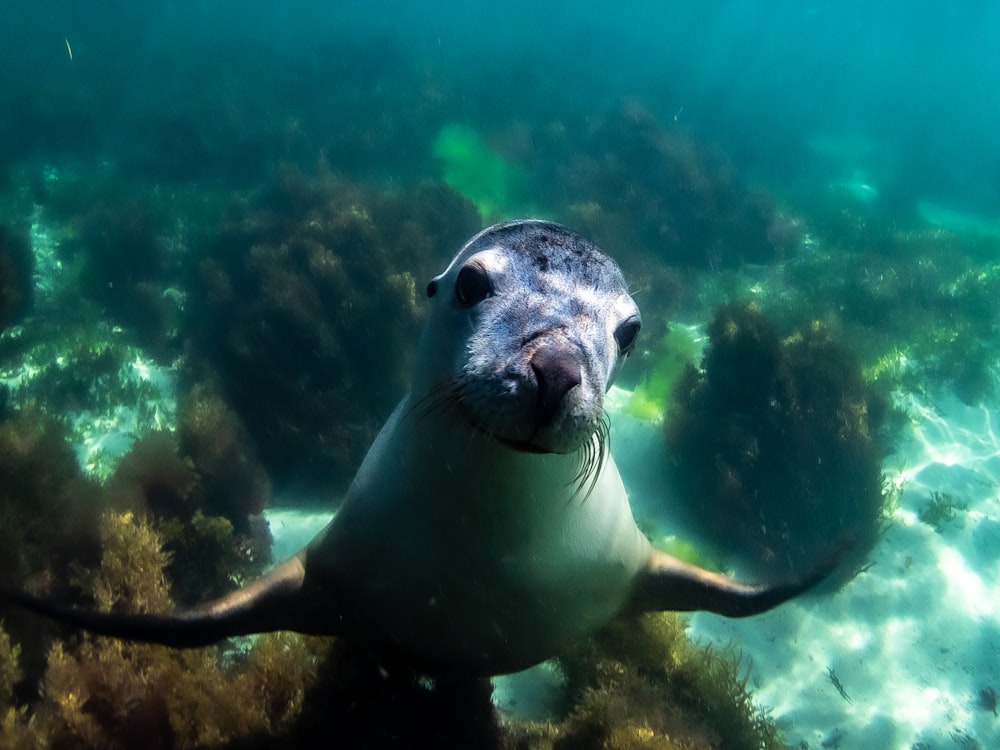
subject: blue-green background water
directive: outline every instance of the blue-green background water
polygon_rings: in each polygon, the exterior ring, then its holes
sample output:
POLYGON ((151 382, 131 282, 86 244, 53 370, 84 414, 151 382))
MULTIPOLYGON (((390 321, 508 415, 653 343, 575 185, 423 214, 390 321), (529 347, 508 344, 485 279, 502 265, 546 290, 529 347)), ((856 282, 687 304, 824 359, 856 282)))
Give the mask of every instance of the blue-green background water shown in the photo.
POLYGON ((411 177, 423 163, 420 129, 457 119, 494 131, 522 122, 560 121, 572 125, 600 115, 624 96, 637 96, 651 111, 721 145, 742 169, 767 180, 809 176, 829 166, 809 151, 808 142, 820 135, 865 150, 865 167, 905 203, 922 197, 984 212, 997 209, 997 63, 993 48, 1000 33, 1000 12, 989 1, 927 6, 901 2, 871 3, 726 2, 706 4, 638 2, 618 11, 603 3, 513 2, 500 6, 472 3, 379 3, 174 3, 149 7, 123 3, 14 3, 3 26, 3 149, 8 158, 28 153, 121 156, 153 137, 171 152, 145 154, 144 167, 193 176, 206 172, 232 178, 237 165, 250 173, 268 169, 268 160, 286 155, 272 136, 289 118, 302 120, 301 143, 292 145, 300 159, 331 141, 334 128, 368 131, 373 153, 357 153, 347 143, 335 162, 363 172, 375 168, 411 177), (437 87, 439 98, 428 92, 394 90, 394 85, 437 87), (69 63, 64 38, 75 52, 69 63))
MULTIPOLYGON (((0 30, 0 427, 30 432, 38 415, 55 420, 89 482, 96 507, 135 508, 190 524, 172 541, 174 594, 193 601, 252 573, 272 544, 259 512, 270 506, 273 533, 336 503, 375 432, 405 389, 425 285, 468 235, 487 223, 529 214, 561 221, 597 240, 622 266, 644 314, 643 340, 612 397, 614 447, 645 531, 679 537, 718 565, 767 576, 795 570, 801 554, 762 509, 748 505, 747 527, 769 527, 745 544, 726 546, 721 527, 744 528, 671 488, 674 517, 657 504, 672 477, 648 466, 677 466, 662 437, 684 364, 699 365, 708 323, 723 302, 750 302, 773 322, 776 340, 795 343, 809 330, 842 342, 850 357, 832 362, 818 387, 861 388, 838 368, 848 360, 865 387, 865 419, 843 444, 872 436, 887 494, 873 564, 839 594, 745 631, 698 619, 692 632, 722 644, 731 637, 752 652, 751 687, 775 708, 788 741, 798 747, 988 747, 1000 740, 994 717, 1000 674, 996 580, 1000 578, 1000 443, 995 434, 1000 358, 1000 7, 996 3, 830 2, 507 2, 170 2, 9 2, 0 30), (212 581, 186 539, 210 534, 190 520, 192 507, 231 522, 240 564, 227 558, 212 581), (841 677, 854 703, 833 692, 827 669, 841 677)), ((816 542, 865 515, 847 501, 796 534, 816 542)), ((36 710, 44 658, 39 653, 9 705, 36 710)), ((12 539, 26 551, 14 570, 27 578, 47 556, 32 530, 12 539)), ((92 549, 45 572, 56 580, 95 563, 92 549)), ((846 485, 832 480, 814 493, 824 503, 846 485)), ((723 464, 721 449, 704 451, 705 464, 723 464)), ((16 466, 38 473, 48 459, 16 466)), ((794 464, 784 446, 776 463, 794 464)))

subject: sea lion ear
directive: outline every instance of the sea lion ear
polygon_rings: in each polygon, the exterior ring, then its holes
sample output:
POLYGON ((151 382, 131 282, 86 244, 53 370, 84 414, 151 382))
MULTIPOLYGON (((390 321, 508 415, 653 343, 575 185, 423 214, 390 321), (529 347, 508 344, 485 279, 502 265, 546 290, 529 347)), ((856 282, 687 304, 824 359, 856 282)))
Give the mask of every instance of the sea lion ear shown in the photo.
POLYGON ((427 297, 432 298, 436 296, 442 281, 448 273, 452 265, 450 263, 449 266, 443 271, 431 279, 428 283, 426 289, 427 297))
POLYGON ((433 297, 437 292, 438 288, 441 284, 441 279, 443 279, 448 272, 446 269, 444 272, 439 274, 429 281, 427 283, 427 297, 433 297))

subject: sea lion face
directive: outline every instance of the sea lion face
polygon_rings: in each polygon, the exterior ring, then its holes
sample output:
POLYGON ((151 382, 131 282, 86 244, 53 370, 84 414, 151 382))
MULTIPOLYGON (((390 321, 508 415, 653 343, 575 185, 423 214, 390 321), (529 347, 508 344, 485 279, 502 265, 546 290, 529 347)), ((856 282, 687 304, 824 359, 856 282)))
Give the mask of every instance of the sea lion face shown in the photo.
MULTIPOLYGON (((421 345, 422 371, 434 373, 434 382, 424 383, 429 402, 452 407, 479 432, 518 450, 542 453, 568 453, 583 447, 604 423, 603 398, 624 358, 633 349, 641 318, 618 266, 593 244, 560 225, 535 221, 493 226, 468 241, 446 270, 427 286, 433 305, 428 333, 421 345)), ((421 384, 415 384, 415 394, 420 395, 421 384)))

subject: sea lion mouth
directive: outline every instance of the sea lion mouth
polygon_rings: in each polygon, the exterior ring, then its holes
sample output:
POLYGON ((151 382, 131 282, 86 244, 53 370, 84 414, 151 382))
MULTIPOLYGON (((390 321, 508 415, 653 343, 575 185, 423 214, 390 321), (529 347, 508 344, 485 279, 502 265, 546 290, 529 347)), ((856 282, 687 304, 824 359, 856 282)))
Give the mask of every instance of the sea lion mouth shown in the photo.
POLYGON ((478 419, 475 413, 462 408, 460 403, 457 411, 460 418, 478 434, 515 452, 539 455, 567 455, 582 450, 587 444, 591 443, 596 435, 602 440, 606 439, 606 430, 602 430, 602 422, 598 422, 579 439, 568 443, 562 443, 551 438, 558 436, 558 430, 554 433, 544 425, 537 426, 533 433, 525 437, 510 437, 501 433, 497 429, 485 426, 478 419))
POLYGON ((534 455, 566 455, 577 454, 580 458, 580 467, 571 482, 575 487, 574 496, 582 493, 585 500, 593 490, 598 477, 610 451, 610 423, 606 413, 598 422, 594 429, 582 443, 569 450, 559 451, 533 443, 529 440, 518 440, 506 438, 488 432, 477 425, 471 419, 465 418, 475 431, 490 440, 516 452, 534 455))
MULTIPOLYGON (((575 453, 605 455, 609 438, 609 424, 607 416, 603 411, 593 419, 577 420, 571 430, 567 431, 565 425, 556 426, 534 422, 530 430, 505 429, 510 426, 502 419, 486 419, 482 410, 470 407, 470 402, 476 400, 473 393, 458 379, 439 384, 412 405, 411 412, 419 419, 434 415, 455 420, 471 430, 477 435, 514 452, 537 455, 567 455, 575 453)), ((526 413, 521 416, 531 420, 535 413, 526 413)))

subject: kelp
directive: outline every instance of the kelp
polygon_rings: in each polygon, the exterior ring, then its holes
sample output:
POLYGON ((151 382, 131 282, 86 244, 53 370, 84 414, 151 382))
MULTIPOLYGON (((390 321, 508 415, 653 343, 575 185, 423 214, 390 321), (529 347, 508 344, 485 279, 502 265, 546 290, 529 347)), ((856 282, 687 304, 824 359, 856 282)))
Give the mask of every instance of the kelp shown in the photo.
MULTIPOLYGON (((0 744, 14 737, 20 747, 158 748, 229 748, 328 747, 331 743, 354 747, 531 748, 778 748, 778 732, 766 713, 753 703, 734 651, 701 647, 684 637, 684 619, 672 613, 619 621, 560 656, 558 663, 566 678, 561 713, 545 723, 500 716, 489 699, 489 682, 446 675, 426 676, 360 637, 324 639, 285 633, 263 635, 216 647, 182 650, 70 633, 52 643, 34 692, 25 688, 18 646, 0 630, 0 720, 5 731, 0 744)), ((100 520, 100 565, 78 579, 85 596, 98 609, 122 612, 157 612, 172 607, 169 555, 155 521, 137 513, 111 511, 100 520)))
POLYGON ((234 203, 213 240, 203 249, 188 281, 187 326, 191 348, 184 375, 189 382, 209 384, 245 425, 275 486, 330 492, 344 489, 383 421, 405 392, 424 307, 418 303, 427 280, 440 271, 441 262, 479 228, 480 220, 472 204, 444 185, 423 183, 391 196, 348 181, 321 167, 313 177, 285 166, 268 186, 234 203))
POLYGON ((708 328, 709 340, 700 369, 690 366, 677 385, 672 409, 664 426, 672 472, 692 506, 682 507, 687 522, 718 547, 722 555, 749 568, 754 575, 781 580, 816 565, 817 556, 847 542, 853 545, 851 558, 858 561, 872 548, 882 527, 884 498, 881 466, 880 423, 887 411, 881 396, 866 384, 854 355, 823 323, 812 323, 783 338, 755 304, 731 303, 718 309, 708 328))
MULTIPOLYGON (((49 651, 40 700, 30 706, 12 707, 15 716, 6 720, 27 737, 41 738, 46 747, 124 748, 137 746, 182 748, 211 747, 259 732, 275 732, 298 713, 324 647, 323 641, 284 634, 272 634, 258 637, 251 646, 226 660, 218 648, 182 650, 91 636, 56 642, 49 651)), ((131 513, 107 513, 101 523, 102 556, 100 564, 83 586, 98 609, 126 612, 160 612, 171 607, 170 584, 166 573, 169 556, 152 522, 131 513)), ((17 654, 0 639, 0 666, 17 654)))
POLYGON ((516 746, 552 750, 612 749, 617 750, 668 750, 721 748, 754 750, 784 747, 778 728, 765 710, 755 704, 747 687, 744 663, 732 647, 721 649, 699 645, 684 636, 685 620, 675 613, 662 613, 618 620, 559 659, 559 664, 566 676, 567 703, 563 717, 551 722, 510 726, 516 746))

